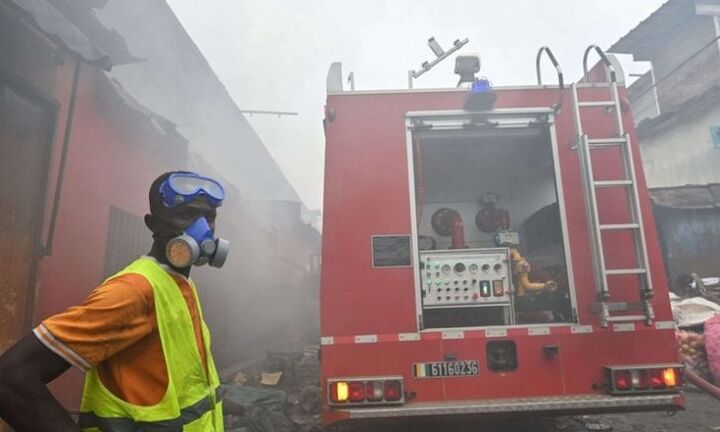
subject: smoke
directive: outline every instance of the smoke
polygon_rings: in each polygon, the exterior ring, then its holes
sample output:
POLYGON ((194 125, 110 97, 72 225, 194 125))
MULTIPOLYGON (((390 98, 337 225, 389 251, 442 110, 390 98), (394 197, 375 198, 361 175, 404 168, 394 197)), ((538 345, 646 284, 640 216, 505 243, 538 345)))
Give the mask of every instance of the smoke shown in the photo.
POLYGON ((227 197, 223 206, 218 210, 217 235, 232 242, 230 253, 223 268, 194 268, 191 275, 196 282, 202 299, 205 317, 212 329, 215 354, 221 366, 262 355, 268 349, 299 350, 305 342, 319 340, 318 311, 319 279, 309 271, 311 256, 319 254, 319 233, 308 224, 307 212, 300 198, 215 74, 164 2, 149 2, 142 0, 112 0, 97 14, 103 23, 121 33, 133 55, 147 60, 139 63, 115 66, 111 74, 139 103, 172 122, 188 142, 187 166, 183 167, 218 179, 227 187, 227 197))

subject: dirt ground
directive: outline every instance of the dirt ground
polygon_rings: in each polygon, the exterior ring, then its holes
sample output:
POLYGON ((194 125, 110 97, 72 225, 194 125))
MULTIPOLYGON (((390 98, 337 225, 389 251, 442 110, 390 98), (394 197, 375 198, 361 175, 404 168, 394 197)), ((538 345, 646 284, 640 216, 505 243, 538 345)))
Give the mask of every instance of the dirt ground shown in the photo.
POLYGON ((364 432, 526 432, 580 432, 591 431, 638 432, 705 432, 720 431, 720 402, 692 386, 687 386, 686 391, 686 410, 677 412, 673 417, 664 412, 583 416, 544 418, 528 418, 519 420, 490 422, 482 424, 450 424, 398 425, 380 428, 358 429, 364 432))
POLYGON ((555 430, 563 430, 569 432, 592 430, 583 424, 583 419, 587 425, 602 424, 610 426, 612 431, 663 432, 677 431, 681 432, 720 431, 720 402, 692 386, 686 386, 686 410, 671 416, 661 412, 593 416, 588 419, 578 418, 560 418, 555 426, 555 430))

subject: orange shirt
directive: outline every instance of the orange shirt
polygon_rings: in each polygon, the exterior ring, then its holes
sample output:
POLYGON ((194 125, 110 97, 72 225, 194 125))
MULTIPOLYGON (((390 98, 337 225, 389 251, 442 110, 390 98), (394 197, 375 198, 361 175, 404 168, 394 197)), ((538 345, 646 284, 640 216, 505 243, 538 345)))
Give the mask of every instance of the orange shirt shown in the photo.
MULTIPOLYGON (((113 394, 125 401, 136 405, 147 406, 157 404, 164 396, 168 382, 168 375, 157 324, 152 287, 143 276, 136 274, 124 274, 108 281, 96 288, 83 303, 47 319, 34 329, 34 333, 44 345, 73 365, 84 372, 93 367, 97 367, 100 380, 113 394)), ((197 346, 204 365, 207 371, 207 358, 203 341, 199 308, 189 282, 186 278, 163 266, 174 279, 182 293, 192 320, 197 346)))

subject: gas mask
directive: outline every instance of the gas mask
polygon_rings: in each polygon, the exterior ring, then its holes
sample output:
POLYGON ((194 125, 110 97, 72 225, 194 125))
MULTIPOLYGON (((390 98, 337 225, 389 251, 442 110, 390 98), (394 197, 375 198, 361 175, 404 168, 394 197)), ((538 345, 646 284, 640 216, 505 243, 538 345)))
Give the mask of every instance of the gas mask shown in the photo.
MULTIPOLYGON (((169 263, 176 268, 184 268, 194 265, 200 266, 206 264, 215 267, 222 267, 226 259, 229 249, 229 242, 223 239, 215 238, 206 217, 199 217, 178 236, 176 231, 167 243, 165 252, 169 263)), ((221 205, 225 197, 224 189, 220 183, 213 179, 189 172, 177 172, 170 175, 160 186, 160 194, 163 204, 168 208, 173 208, 181 204, 189 202, 199 197, 204 197, 212 206, 217 207, 221 205)))
POLYGON ((169 240, 166 246, 166 257, 171 265, 177 268, 184 268, 193 265, 199 266, 207 264, 214 267, 222 267, 227 257, 229 250, 229 241, 214 237, 211 229, 205 217, 200 217, 184 230, 182 234, 169 240))

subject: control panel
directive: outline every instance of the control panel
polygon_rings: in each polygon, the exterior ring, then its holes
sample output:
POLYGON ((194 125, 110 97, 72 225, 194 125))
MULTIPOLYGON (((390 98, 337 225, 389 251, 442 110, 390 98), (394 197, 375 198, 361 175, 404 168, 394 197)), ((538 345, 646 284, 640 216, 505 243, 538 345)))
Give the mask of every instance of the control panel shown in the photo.
POLYGON ((420 260, 421 286, 424 308, 442 307, 506 305, 510 305, 512 292, 508 252, 507 248, 492 248, 490 249, 475 249, 420 251, 420 260))

